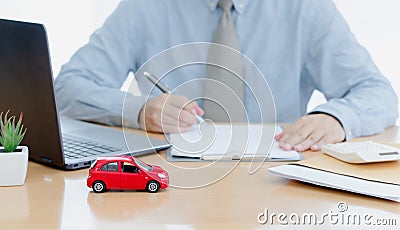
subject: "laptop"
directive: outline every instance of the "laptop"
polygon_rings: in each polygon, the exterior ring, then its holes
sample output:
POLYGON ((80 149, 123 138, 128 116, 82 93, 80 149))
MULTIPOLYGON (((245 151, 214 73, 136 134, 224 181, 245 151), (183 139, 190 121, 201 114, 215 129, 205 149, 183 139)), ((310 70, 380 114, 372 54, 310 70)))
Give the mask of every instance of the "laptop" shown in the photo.
POLYGON ((58 168, 69 169, 77 169, 87 167, 99 156, 120 155, 129 154, 136 156, 151 153, 169 148, 170 144, 163 140, 153 139, 143 135, 126 132, 96 124, 71 119, 58 114, 56 104, 46 31, 44 26, 40 24, 15 21, 0 19, 0 113, 10 111, 10 115, 18 117, 20 112, 24 113, 23 122, 28 131, 21 144, 29 147, 29 159, 35 161, 58 168))

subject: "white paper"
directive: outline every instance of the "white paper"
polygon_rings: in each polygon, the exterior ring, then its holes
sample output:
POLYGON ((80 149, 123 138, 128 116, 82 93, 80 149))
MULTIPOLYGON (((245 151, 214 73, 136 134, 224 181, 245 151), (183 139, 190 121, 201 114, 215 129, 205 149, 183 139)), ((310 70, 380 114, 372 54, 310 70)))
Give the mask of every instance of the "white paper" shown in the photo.
POLYGON ((280 149, 278 145, 274 140, 275 133, 281 132, 282 128, 278 126, 258 124, 244 125, 223 125, 204 124, 192 127, 191 131, 183 133, 174 134, 170 134, 168 138, 170 142, 173 146, 171 152, 171 156, 189 157, 207 159, 217 159, 225 157, 230 158, 233 156, 240 158, 262 158, 272 160, 298 160, 302 159, 301 154, 295 151, 284 151, 280 149))
POLYGON ((267 169, 270 171, 270 172, 286 178, 297 180, 322 186, 332 188, 348 191, 391 200, 395 201, 400 202, 400 185, 387 184, 382 182, 377 182, 365 180, 348 176, 338 174, 310 168, 299 165, 290 165, 283 165, 267 169))

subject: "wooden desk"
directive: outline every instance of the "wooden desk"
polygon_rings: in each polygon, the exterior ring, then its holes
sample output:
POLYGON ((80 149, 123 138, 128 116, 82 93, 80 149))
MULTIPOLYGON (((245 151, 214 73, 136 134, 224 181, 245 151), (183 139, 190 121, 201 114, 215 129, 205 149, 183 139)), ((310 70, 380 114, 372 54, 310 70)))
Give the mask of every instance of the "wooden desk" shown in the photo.
MULTIPOLYGON (((264 163, 263 167, 255 174, 249 175, 248 171, 249 163, 242 162, 228 175, 216 183, 197 189, 186 189, 170 188, 155 194, 144 192, 109 192, 102 194, 94 194, 86 185, 87 169, 75 171, 61 171, 30 162, 25 186, 15 187, 0 187, 0 229, 121 229, 125 227, 129 229, 250 229, 266 227, 270 225, 260 225, 257 220, 257 216, 267 208, 269 212, 291 214, 313 213, 318 216, 331 211, 339 214, 337 206, 338 202, 345 202, 348 206, 348 212, 360 214, 371 214, 375 218, 397 219, 397 226, 386 227, 382 229, 397 229, 400 225, 400 203, 393 202, 345 192, 332 190, 314 186, 281 178, 267 172, 267 168, 282 163, 264 163)), ((400 133, 398 127, 394 127, 377 136, 363 138, 400 143, 400 133)), ((175 178, 181 181, 194 181, 198 176, 189 173, 179 175, 173 170, 169 170, 171 181, 175 178)), ((304 225, 297 229, 334 229, 347 227, 343 225, 333 225, 328 222, 323 226, 309 226, 304 225)), ((233 166, 228 163, 219 163, 207 168, 207 173, 211 174, 233 166)), ((162 154, 141 157, 145 162, 154 163, 162 161, 166 155, 162 154)), ((183 167, 198 167, 206 163, 175 163, 183 167)), ((303 154, 307 157, 320 153, 307 152, 303 154)), ((349 228, 358 227, 351 224, 349 228)))

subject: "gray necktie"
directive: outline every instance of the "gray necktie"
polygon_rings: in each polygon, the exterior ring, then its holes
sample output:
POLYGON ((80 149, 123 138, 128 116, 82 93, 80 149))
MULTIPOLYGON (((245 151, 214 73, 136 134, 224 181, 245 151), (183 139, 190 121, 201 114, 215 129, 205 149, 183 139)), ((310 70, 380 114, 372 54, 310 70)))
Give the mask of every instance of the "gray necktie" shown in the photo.
POLYGON ((211 45, 209 52, 209 62, 224 67, 223 69, 212 65, 208 65, 207 70, 207 79, 205 85, 205 98, 204 103, 205 117, 214 121, 234 121, 236 122, 245 121, 245 111, 242 105, 243 101, 243 81, 240 79, 243 72, 242 67, 242 59, 241 54, 233 50, 240 51, 239 39, 237 33, 231 14, 231 10, 233 5, 232 0, 219 0, 219 5, 223 10, 223 14, 219 22, 219 24, 214 34, 213 43, 219 44, 233 48, 234 50, 221 46, 211 45), (238 75, 233 74, 225 69, 228 69, 238 75))

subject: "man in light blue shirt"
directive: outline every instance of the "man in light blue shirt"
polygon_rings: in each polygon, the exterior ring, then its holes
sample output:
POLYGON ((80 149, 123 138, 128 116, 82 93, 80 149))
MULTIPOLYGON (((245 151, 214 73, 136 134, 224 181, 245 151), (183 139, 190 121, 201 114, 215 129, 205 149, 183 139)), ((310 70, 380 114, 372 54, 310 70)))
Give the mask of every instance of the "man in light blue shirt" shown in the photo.
MULTIPOLYGON (((309 149, 318 150, 324 143, 334 143, 355 137, 374 134, 395 123, 397 116, 397 98, 390 84, 378 70, 367 51, 359 44, 331 0, 233 0, 232 16, 235 22, 240 44, 240 51, 256 64, 265 77, 271 89, 276 105, 276 117, 278 122, 293 122, 295 123, 276 137, 283 149, 295 149, 301 151, 309 149), (322 91, 328 102, 315 108, 308 115, 306 110, 307 104, 314 90, 322 91)), ((177 113, 171 112, 169 119, 161 121, 161 107, 170 112, 183 106, 191 95, 174 95, 168 103, 162 106, 166 99, 165 95, 155 96, 148 100, 146 95, 139 96, 127 95, 125 113, 122 121, 122 113, 125 94, 120 88, 130 71, 134 72, 150 58, 160 52, 174 46, 191 42, 210 42, 222 14, 217 0, 195 0, 191 1, 179 0, 123 0, 103 26, 92 35, 89 43, 77 51, 68 63, 64 65, 55 84, 59 109, 65 114, 74 118, 114 125, 126 124, 134 128, 143 128, 145 123, 148 131, 160 132, 162 124, 168 127, 167 132, 177 131, 175 118, 183 127, 188 127, 195 123, 194 113, 201 115, 203 112, 196 103, 191 103, 182 110, 185 116, 178 117, 177 113), (144 104, 149 112, 145 115, 141 112, 144 104)), ((170 86, 175 86, 197 76, 184 76, 187 78, 179 80, 175 78, 166 83, 170 86)))

